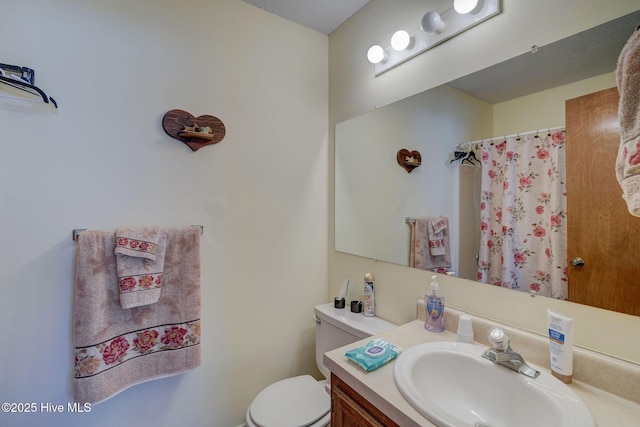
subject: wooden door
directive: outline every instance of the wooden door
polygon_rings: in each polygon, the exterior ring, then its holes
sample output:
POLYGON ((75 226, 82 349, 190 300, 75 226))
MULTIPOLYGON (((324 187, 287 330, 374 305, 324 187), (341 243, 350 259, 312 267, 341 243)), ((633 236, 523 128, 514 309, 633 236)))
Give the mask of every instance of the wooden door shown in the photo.
POLYGON ((333 373, 331 376, 331 388, 332 408, 331 427, 398 427, 398 425, 349 386, 333 373))
POLYGON ((615 162, 620 141, 619 124, 617 112, 619 99, 616 87, 566 101, 567 159, 568 286, 569 301, 640 316, 640 218, 630 215, 622 197, 622 191, 615 175, 615 162), (584 267, 573 266, 571 261, 576 258, 584 259, 584 267))

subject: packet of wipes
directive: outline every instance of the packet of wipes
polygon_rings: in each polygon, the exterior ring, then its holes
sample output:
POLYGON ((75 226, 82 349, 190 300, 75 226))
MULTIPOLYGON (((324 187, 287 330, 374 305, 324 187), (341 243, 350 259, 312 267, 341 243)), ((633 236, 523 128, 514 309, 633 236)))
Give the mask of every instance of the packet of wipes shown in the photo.
POLYGON ((401 348, 382 339, 376 339, 371 341, 364 346, 347 351, 345 355, 348 359, 354 362, 368 372, 374 370, 395 358, 401 350, 401 348))

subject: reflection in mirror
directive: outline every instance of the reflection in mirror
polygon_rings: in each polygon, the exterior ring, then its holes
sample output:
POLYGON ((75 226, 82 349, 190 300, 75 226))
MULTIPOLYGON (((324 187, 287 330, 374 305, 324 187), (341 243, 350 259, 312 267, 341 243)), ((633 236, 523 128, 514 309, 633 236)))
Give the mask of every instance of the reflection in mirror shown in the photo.
POLYGON ((615 86, 615 69, 618 56, 623 46, 640 22, 639 11, 527 53, 444 85, 413 96, 336 125, 335 216, 335 250, 408 266, 411 256, 410 248, 411 228, 405 221, 405 217, 443 216, 449 219, 451 268, 460 277, 476 280, 478 276, 477 258, 480 241, 480 169, 461 162, 450 163, 456 146, 467 141, 481 141, 495 136, 547 129, 565 123, 564 100, 615 86), (416 150, 422 154, 422 165, 408 175, 395 161, 399 149, 416 150))
MULTIPOLYGON (((405 221, 405 217, 428 215, 448 217, 451 222, 454 217, 454 181, 456 177, 455 167, 443 166, 451 148, 447 141, 466 141, 472 130, 486 134, 491 131, 491 109, 489 104, 454 89, 444 86, 414 96, 343 123, 336 125, 336 250, 409 266, 410 250, 409 244, 410 228, 405 221), (396 163, 396 152, 403 148, 421 153, 421 165, 409 174, 396 163)), ((457 238, 453 229, 449 236, 452 242, 457 238)), ((452 265, 457 265, 456 256, 452 254, 452 265)))

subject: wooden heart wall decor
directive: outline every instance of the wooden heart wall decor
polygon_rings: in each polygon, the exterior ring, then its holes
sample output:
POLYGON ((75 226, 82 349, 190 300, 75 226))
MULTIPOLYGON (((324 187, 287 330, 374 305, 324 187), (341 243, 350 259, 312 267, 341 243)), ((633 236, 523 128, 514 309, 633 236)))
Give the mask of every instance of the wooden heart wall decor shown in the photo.
POLYGON ((224 123, 219 118, 209 115, 204 115, 196 117, 186 111, 175 109, 167 112, 163 117, 162 124, 165 131, 171 137, 181 141, 191 148, 191 150, 196 151, 204 146, 218 143, 224 138, 226 131, 224 123))
POLYGON ((402 167, 409 173, 410 173, 417 167, 421 165, 421 155, 417 150, 411 151, 406 149, 402 149, 397 152, 397 160, 398 164, 402 167))

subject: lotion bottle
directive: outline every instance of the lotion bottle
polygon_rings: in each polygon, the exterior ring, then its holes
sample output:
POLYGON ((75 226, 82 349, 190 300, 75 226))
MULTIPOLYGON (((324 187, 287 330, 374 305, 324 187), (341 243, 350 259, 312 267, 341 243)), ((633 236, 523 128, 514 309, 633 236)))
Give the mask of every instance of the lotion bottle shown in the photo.
POLYGON ((444 320, 445 298, 438 295, 439 285, 437 281, 437 276, 433 274, 431 285, 431 294, 425 296, 425 303, 426 317, 425 328, 430 331, 437 332, 444 332, 444 320))
POLYGON ((572 383, 573 369, 573 319, 548 309, 548 328, 550 343, 550 358, 551 374, 567 384, 572 383))
POLYGON ((364 316, 371 317, 375 316, 375 306, 374 283, 374 278, 372 274, 368 273, 364 275, 364 283, 363 304, 364 308, 363 312, 364 316))

